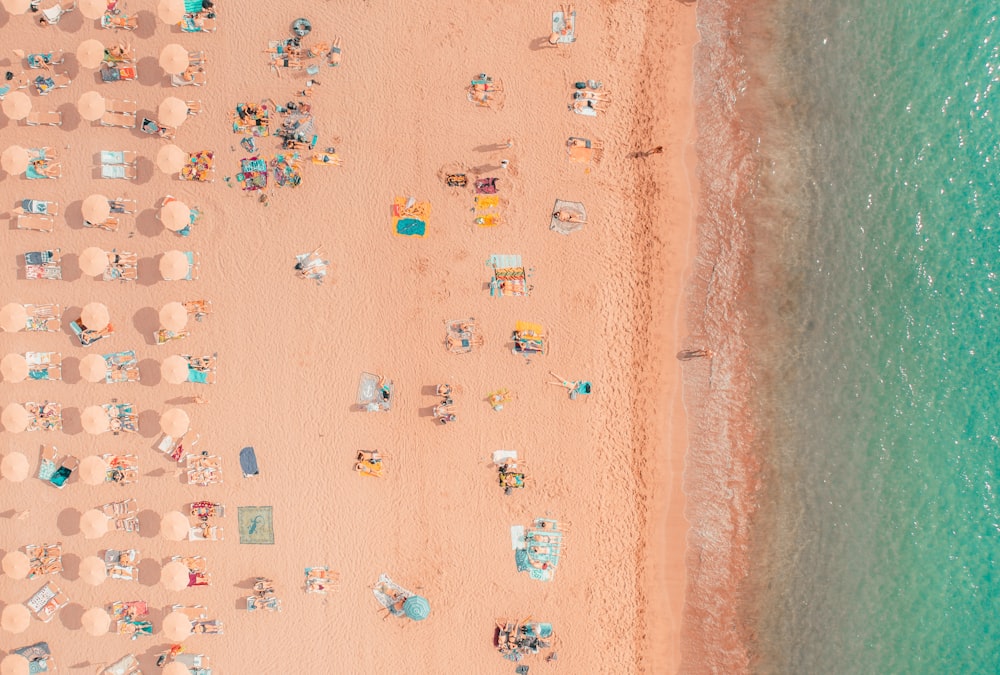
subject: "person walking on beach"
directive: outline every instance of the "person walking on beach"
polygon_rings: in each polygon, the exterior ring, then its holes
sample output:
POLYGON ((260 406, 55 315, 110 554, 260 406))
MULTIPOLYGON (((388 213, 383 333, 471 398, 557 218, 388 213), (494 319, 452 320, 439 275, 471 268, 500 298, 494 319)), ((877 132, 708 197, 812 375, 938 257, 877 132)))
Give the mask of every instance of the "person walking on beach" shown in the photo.
POLYGON ((697 349, 692 349, 682 350, 676 354, 676 358, 682 361, 686 361, 698 358, 711 358, 713 355, 713 351, 702 348, 697 349))
POLYGON ((654 148, 644 151, 637 152, 634 157, 641 158, 646 158, 652 155, 657 154, 661 154, 664 150, 663 146, 655 146, 654 148))

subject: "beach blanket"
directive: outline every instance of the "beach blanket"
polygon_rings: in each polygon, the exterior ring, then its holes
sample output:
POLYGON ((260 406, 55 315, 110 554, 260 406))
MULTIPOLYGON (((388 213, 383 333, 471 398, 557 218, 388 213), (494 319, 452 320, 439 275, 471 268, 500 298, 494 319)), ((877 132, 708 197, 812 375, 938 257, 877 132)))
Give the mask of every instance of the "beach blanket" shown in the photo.
POLYGON ((379 603, 388 610, 395 616, 404 616, 403 609, 395 607, 400 600, 409 597, 414 594, 391 580, 386 573, 382 573, 372 591, 379 603))
POLYGON ((561 11, 554 11, 552 15, 552 32, 559 35, 557 43, 571 43, 576 41, 576 26, 577 12, 573 11, 570 15, 570 27, 567 27, 567 23, 565 13, 561 11))
POLYGON ((413 198, 395 197, 392 207, 393 224, 396 235, 422 237, 426 235, 427 222, 429 218, 431 207, 430 203, 425 201, 417 201, 413 198))
POLYGON ((247 506, 238 508, 238 524, 241 544, 274 545, 273 510, 272 506, 247 506))
POLYGON ((550 220, 550 229, 565 235, 567 235, 578 230, 582 229, 587 219, 587 214, 583 203, 568 201, 557 199, 552 210, 553 214, 550 220), (576 220, 570 221, 561 219, 555 215, 557 213, 568 214, 576 220))
POLYGON ((239 458, 242 472, 245 478, 259 475, 259 470, 255 453, 254 448, 249 446, 243 448, 240 452, 239 458))
POLYGON ((488 195, 492 195, 498 193, 497 182, 498 178, 494 177, 486 177, 488 178, 477 179, 475 182, 475 190, 477 194, 488 195))

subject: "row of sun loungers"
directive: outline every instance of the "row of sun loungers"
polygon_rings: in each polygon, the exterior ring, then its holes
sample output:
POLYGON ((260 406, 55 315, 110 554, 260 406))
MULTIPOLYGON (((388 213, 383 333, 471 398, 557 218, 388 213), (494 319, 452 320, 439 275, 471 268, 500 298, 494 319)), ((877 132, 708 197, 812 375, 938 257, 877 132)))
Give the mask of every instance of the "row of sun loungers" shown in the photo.
POLYGON ((188 483, 203 486, 218 484, 223 483, 220 457, 204 453, 199 455, 193 454, 188 454, 186 459, 188 483))
POLYGON ((58 574, 63 570, 62 557, 62 546, 61 541, 53 544, 29 545, 25 546, 23 550, 29 559, 29 566, 28 579, 51 574, 58 574))
POLYGON ((139 551, 135 549, 126 549, 122 550, 114 549, 106 549, 104 556, 104 560, 107 573, 110 578, 115 579, 133 581, 139 581, 139 551))

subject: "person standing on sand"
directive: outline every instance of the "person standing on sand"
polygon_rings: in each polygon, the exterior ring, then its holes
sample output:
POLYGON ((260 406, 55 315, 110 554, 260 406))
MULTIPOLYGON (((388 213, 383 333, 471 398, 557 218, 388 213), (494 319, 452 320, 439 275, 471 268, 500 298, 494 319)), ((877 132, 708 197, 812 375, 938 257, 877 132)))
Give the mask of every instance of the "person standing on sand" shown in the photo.
POLYGON ((686 361, 698 358, 711 358, 713 355, 713 351, 702 348, 697 349, 683 350, 677 353, 676 358, 682 361, 686 361))

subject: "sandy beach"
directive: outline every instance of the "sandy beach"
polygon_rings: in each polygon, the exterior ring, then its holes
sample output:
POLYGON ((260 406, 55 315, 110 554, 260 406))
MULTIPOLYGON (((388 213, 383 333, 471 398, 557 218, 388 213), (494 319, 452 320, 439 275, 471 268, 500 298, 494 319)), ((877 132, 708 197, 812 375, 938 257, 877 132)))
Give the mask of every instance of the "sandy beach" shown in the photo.
MULTIPOLYGON (((0 115, 0 144, 58 149, 64 174, 56 181, 0 174, 5 215, 24 199, 57 200, 62 208, 52 233, 1 229, 0 303, 60 303, 65 310, 59 333, 0 333, 0 353, 61 352, 64 381, 0 383, 1 403, 49 400, 63 405, 63 431, 0 432, 0 452, 27 455, 32 475, 0 490, 0 555, 29 544, 63 542, 63 573, 23 581, 0 575, 2 605, 21 603, 50 580, 71 598, 52 621, 3 635, 3 652, 45 639, 61 672, 92 672, 132 651, 147 673, 170 643, 159 629, 172 604, 200 604, 224 624, 224 634, 188 637, 185 651, 211 656, 212 673, 511 673, 515 667, 492 646, 496 620, 532 618, 554 626, 556 660, 527 656, 531 673, 662 673, 696 669, 681 662, 687 528, 682 482, 687 436, 677 351, 688 347, 683 294, 694 244, 692 66, 696 9, 680 2, 577 1, 577 42, 556 48, 547 44, 553 4, 438 1, 384 3, 354 0, 302 7, 217 2, 218 32, 193 35, 157 20, 154 6, 136 2, 137 31, 111 31, 73 11, 54 26, 0 12, 0 41, 28 53, 64 49, 71 86, 31 99, 34 110, 60 110, 62 127, 30 127, 0 115), (269 187, 267 205, 234 184, 245 152, 229 118, 238 102, 294 101, 308 78, 318 81, 310 98, 320 148, 335 147, 343 166, 314 165, 304 150, 300 187, 269 187), (138 102, 138 117, 153 117, 165 96, 201 101, 203 112, 184 121, 173 142, 188 152, 214 151, 217 178, 211 183, 179 181, 153 163, 165 141, 135 129, 107 128, 80 119, 76 100, 90 90, 138 102), (137 484, 89 486, 73 476, 61 491, 35 478, 43 442, 79 458, 106 453, 138 454, 141 476, 137 484), (161 413, 176 406, 187 411, 201 450, 222 457, 222 485, 189 486, 178 465, 158 451, 161 413), (509 530, 543 516, 565 524, 565 544, 554 580, 542 583, 516 570, 509 530), (303 12, 313 26, 303 43, 342 40, 342 62, 313 74, 270 70, 265 49, 303 12), (155 633, 132 641, 114 634, 93 638, 80 629, 83 612, 118 600, 146 600, 155 633), (225 504, 224 541, 167 541, 160 532, 160 515, 200 500, 225 504), (129 41, 138 57, 136 81, 104 83, 73 56, 81 40, 129 41), (140 531, 87 539, 80 533, 80 513, 129 496, 137 499, 140 531), (79 578, 80 560, 110 548, 140 549, 139 580, 88 585, 79 578), (81 274, 77 255, 90 245, 138 254, 138 280, 110 283, 81 274), (141 382, 92 385, 78 375, 83 356, 135 349, 141 382), (384 614, 370 589, 382 573, 428 599, 432 613, 420 623, 384 614), (209 299, 214 310, 183 339, 157 346, 158 311, 166 302, 209 299), (458 166, 471 178, 496 177, 503 224, 477 228, 472 190, 446 186, 442 173, 458 166), (81 202, 93 192, 136 199, 139 211, 115 232, 82 227, 81 202), (139 410, 138 433, 90 435, 82 430, 81 410, 116 398, 139 410), (207 54, 207 84, 173 88, 156 59, 169 42, 207 54), (528 297, 491 297, 489 256, 519 254, 532 272, 528 297), (171 354, 218 355, 217 383, 169 385, 159 366, 171 354), (211 572, 211 586, 169 592, 160 582, 160 568, 174 555, 203 555, 211 572), (92 300, 108 305, 115 333, 89 347, 80 346, 68 324, 92 300), (399 236, 393 231, 392 200, 408 196, 432 204, 425 238, 399 236), (274 545, 240 544, 239 506, 273 506, 274 545), (355 405, 359 379, 365 370, 393 381, 392 411, 369 413, 355 405), (542 323, 550 335, 548 352, 529 361, 512 353, 511 333, 517 320, 542 323), (185 239, 163 228, 156 205, 167 194, 197 208, 202 215, 185 239), (528 486, 505 496, 490 457, 499 449, 516 450, 527 466, 528 486), (569 112, 575 81, 600 80, 612 103, 595 118, 569 112), (201 254, 198 280, 163 282, 158 257, 170 248, 201 254), (23 252, 58 248, 63 254, 63 280, 25 280, 23 252), (100 179, 96 161, 101 150, 137 151, 137 180, 100 179), (455 355, 445 347, 445 321, 473 316, 485 344, 455 355), (567 237, 548 228, 556 199, 585 203, 587 224, 567 237), (247 613, 245 599, 256 576, 273 578, 283 611, 247 613), (321 247, 331 266, 323 284, 295 277, 295 256, 321 247), (503 100, 488 108, 468 100, 466 88, 480 72, 503 84, 503 100), (304 568, 324 565, 340 573, 339 588, 324 595, 304 593, 304 568), (590 166, 568 161, 569 136, 603 142, 603 158, 590 166), (386 456, 382 478, 361 477, 352 469, 359 449, 377 449, 386 456), (438 384, 451 383, 457 420, 444 426, 431 416, 438 384), (548 385, 550 370, 567 379, 592 381, 594 393, 570 401, 564 388, 548 385), (243 478, 237 453, 254 446, 261 475, 243 478), (486 394, 504 386, 515 395, 500 411, 492 410, 486 394), (663 153, 635 157, 660 144, 663 153)), ((279 152, 279 138, 256 138, 262 159, 279 152)), ((7 50, 0 71, 26 68, 7 50)))

